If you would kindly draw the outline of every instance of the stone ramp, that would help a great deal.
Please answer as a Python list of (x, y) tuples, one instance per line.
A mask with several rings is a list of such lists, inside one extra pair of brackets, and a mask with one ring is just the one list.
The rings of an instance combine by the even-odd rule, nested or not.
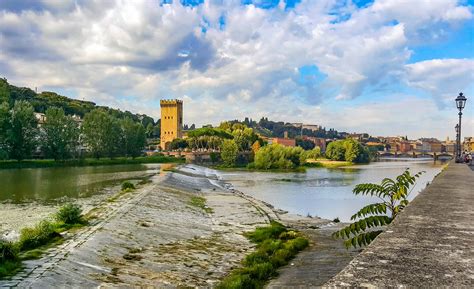
[(339, 272), (358, 254), (358, 250), (350, 249), (348, 251), (340, 240), (336, 240), (331, 236), (332, 232), (342, 228), (346, 224), (341, 224), (334, 226), (326, 226), (321, 229), (311, 230), (302, 230), (311, 240), (311, 244), (309, 248), (300, 253), (292, 260), (290, 264), (279, 270), (279, 277), (270, 281), (266, 288), (269, 289), (297, 289), (318, 288)]
[(418, 195), (387, 229), (388, 230), (380, 235), (340, 273), (324, 285), (330, 287), (341, 287), (345, 286), (356, 287), (435, 287), (474, 288), (474, 172), (467, 165), (451, 163), (423, 192)]

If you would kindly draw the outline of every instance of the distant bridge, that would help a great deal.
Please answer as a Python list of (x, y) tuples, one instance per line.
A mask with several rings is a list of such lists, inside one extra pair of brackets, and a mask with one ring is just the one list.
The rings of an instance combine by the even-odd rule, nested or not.
[(453, 158), (454, 154), (446, 152), (378, 152), (378, 156), (380, 157), (403, 158), (432, 158), (436, 160), (436, 159), (443, 158)]

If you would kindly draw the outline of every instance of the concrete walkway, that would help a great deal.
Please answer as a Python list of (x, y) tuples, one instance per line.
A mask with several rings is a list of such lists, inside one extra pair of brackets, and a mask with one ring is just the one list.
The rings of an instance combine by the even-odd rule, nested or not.
[(442, 286), (474, 288), (474, 172), (467, 165), (451, 163), (448, 167), (402, 212), (383, 234), (379, 235), (377, 239), (360, 254), (342, 271), (328, 282), (324, 286), (332, 287), (336, 286), (365, 287), (438, 287)]

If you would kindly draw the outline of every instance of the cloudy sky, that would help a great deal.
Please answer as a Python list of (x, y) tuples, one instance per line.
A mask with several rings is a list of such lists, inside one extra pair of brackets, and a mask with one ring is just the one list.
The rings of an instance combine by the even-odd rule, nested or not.
[(95, 0), (0, 0), (0, 77), (6, 77), (12, 84), (56, 92), (74, 98), (90, 100), (100, 104), (147, 114), (159, 119), (159, 99), (182, 98), (185, 104), (185, 123), (217, 124), (222, 120), (248, 117), (318, 124), (350, 132), (366, 132), (376, 135), (407, 135), (411, 138), (429, 136), (453, 138), (457, 117), (453, 99), (461, 90), (468, 96), (468, 106), (464, 112), (464, 131), (474, 136), (474, 1), (438, 0), (379, 0), (375, 1), (347, 0), (275, 0), (247, 1), (205, 0), (183, 1), (135, 0), (131, 1)]

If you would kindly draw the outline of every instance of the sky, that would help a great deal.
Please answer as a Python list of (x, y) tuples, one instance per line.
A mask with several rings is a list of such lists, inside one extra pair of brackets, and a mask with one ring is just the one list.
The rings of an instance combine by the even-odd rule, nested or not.
[(376, 136), (406, 135), (412, 139), (422, 137), (453, 138), (457, 115), (454, 99), (461, 90), (469, 98), (463, 113), (463, 134), (474, 136), (474, 1), (438, 0), (285, 0), (236, 1), (218, 0), (185, 0), (181, 1), (137, 0), (132, 1), (40, 0), (0, 0), (0, 75), (16, 86), (38, 87), (38, 91), (54, 91), (60, 94), (138, 113), (145, 113), (157, 119), (160, 115), (159, 100), (176, 98), (184, 100), (184, 122), (188, 124), (218, 124), (223, 120), (267, 117), (272, 120), (316, 124), (348, 132), (366, 132)]

